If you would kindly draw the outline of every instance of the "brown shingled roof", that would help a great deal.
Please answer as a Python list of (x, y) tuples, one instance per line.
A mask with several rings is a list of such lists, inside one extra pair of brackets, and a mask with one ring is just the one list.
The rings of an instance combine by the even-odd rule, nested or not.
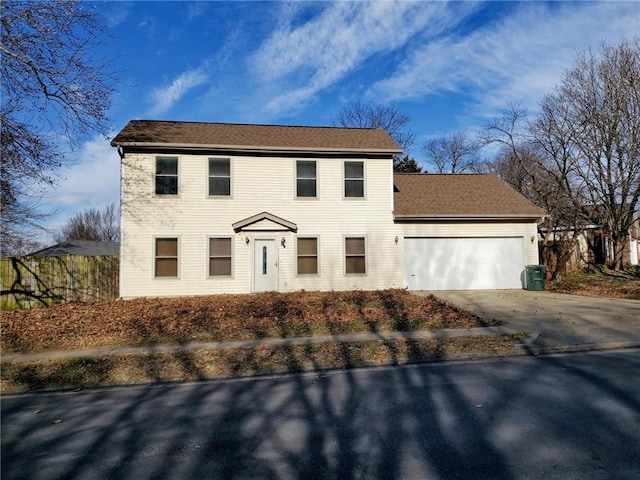
[(131, 120), (111, 142), (111, 146), (165, 146), (203, 148), (218, 148), (252, 150), (313, 151), (399, 153), (403, 151), (384, 130), (375, 128), (353, 128), (263, 125), (188, 122), (137, 120)]
[(535, 205), (515, 190), (493, 175), (477, 174), (395, 174), (394, 178), (394, 216), (398, 219), (452, 217), (511, 218), (538, 218), (548, 215), (545, 211)]

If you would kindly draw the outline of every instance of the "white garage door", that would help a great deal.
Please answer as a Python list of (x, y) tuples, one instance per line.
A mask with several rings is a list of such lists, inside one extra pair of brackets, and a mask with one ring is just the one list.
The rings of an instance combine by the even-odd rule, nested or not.
[(512, 289), (523, 288), (523, 281), (526, 258), (523, 237), (510, 237), (484, 238), (404, 238), (404, 263), (406, 284), (409, 290), (437, 290)]

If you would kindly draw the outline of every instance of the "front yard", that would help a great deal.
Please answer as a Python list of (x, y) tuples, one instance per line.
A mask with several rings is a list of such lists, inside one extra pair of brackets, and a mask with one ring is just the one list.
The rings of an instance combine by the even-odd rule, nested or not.
[(0, 352), (4, 354), (60, 350), (101, 348), (218, 341), (251, 340), (337, 334), (358, 332), (403, 331), (422, 329), (435, 330), (446, 328), (469, 328), (495, 325), (495, 321), (486, 321), (474, 315), (439, 302), (433, 297), (419, 297), (402, 289), (378, 291), (267, 293), (247, 295), (225, 295), (171, 298), (153, 298), (108, 302), (62, 304), (45, 308), (3, 312)]
[(496, 321), (488, 321), (440, 302), (433, 297), (420, 297), (403, 290), (376, 291), (268, 293), (251, 295), (230, 295), (158, 299), (144, 299), (86, 304), (79, 303), (2, 313), (1, 354), (138, 346), (148, 347), (145, 352), (130, 355), (82, 356), (72, 359), (53, 359), (23, 362), (2, 362), (2, 391), (19, 391), (40, 389), (198, 379), (304, 370), (311, 368), (345, 368), (367, 364), (395, 364), (410, 361), (440, 360), (455, 355), (508, 354), (524, 339), (524, 335), (511, 335), (412, 340), (389, 340), (370, 342), (330, 343), (273, 347), (261, 344), (257, 347), (165, 353), (154, 353), (153, 346), (164, 344), (182, 344), (213, 341), (254, 340), (362, 332), (433, 330), (449, 328), (463, 329), (496, 325)]

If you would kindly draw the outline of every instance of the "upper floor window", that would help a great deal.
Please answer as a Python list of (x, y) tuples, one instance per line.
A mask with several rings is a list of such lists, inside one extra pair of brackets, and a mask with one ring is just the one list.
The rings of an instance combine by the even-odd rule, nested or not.
[(156, 157), (155, 188), (156, 195), (178, 195), (178, 157)]
[(296, 161), (296, 193), (297, 197), (317, 197), (317, 186), (316, 161)]
[(231, 182), (230, 159), (226, 158), (209, 158), (209, 196), (231, 196)]
[(155, 277), (178, 277), (178, 238), (155, 238)]
[(364, 197), (364, 162), (360, 161), (344, 161), (344, 197)]

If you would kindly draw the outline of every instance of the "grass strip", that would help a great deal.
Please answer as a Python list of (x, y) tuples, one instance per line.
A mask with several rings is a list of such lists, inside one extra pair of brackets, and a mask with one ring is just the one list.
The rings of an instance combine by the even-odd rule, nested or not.
[(67, 360), (48, 360), (25, 363), (8, 363), (3, 365), (0, 375), (2, 380), (1, 391), (5, 393), (44, 390), (150, 383), (173, 381), (187, 381), (322, 369), (343, 369), (366, 365), (382, 365), (444, 360), (461, 355), (477, 355), (486, 354), (496, 356), (508, 355), (528, 336), (524, 333), (506, 335), (436, 339), (372, 341), (368, 342), (336, 343), (269, 347), (263, 344), (255, 348), (242, 348), (227, 350), (208, 350), (155, 354), (151, 353), (93, 358), (84, 357)]

